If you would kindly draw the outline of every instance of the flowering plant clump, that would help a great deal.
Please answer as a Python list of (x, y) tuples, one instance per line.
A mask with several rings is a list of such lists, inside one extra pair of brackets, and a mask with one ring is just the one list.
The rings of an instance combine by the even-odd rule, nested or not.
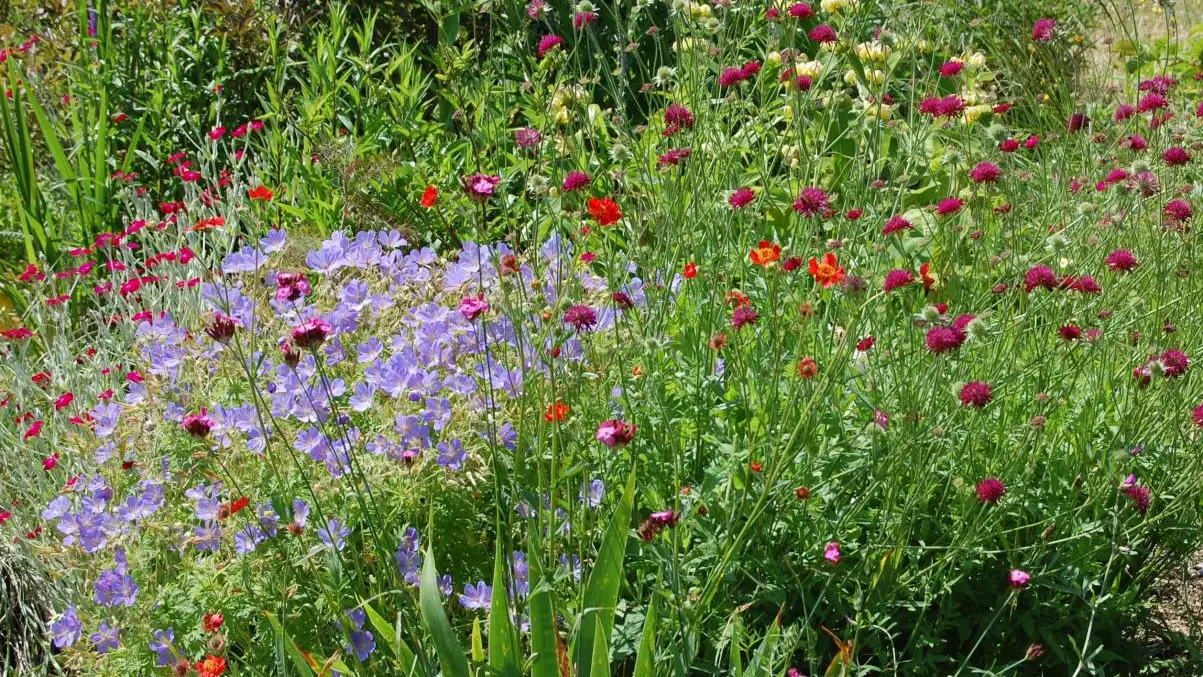
[[(399, 37), (336, 6), (304, 25), (306, 50), (282, 49), (289, 23), (265, 6), (251, 13), (278, 29), (263, 47), (263, 91), (245, 87), (223, 60), (125, 72), (159, 44), (183, 44), (185, 27), (211, 21), (207, 12), (168, 7), (160, 25), (133, 8), (80, 7), (76, 71), (59, 92), (35, 40), (0, 53), (10, 76), (3, 128), (23, 249), (6, 282), (10, 303), (0, 334), (0, 430), (11, 451), (0, 457), (0, 537), (48, 572), (47, 670), (85, 675), (351, 675), (958, 674), (1140, 672), (1155, 593), (1203, 543), (1203, 386), (1196, 362), (1203, 340), (1193, 303), (1203, 289), (1191, 256), (1197, 236), (1203, 78), (1167, 60), (1130, 65), (1130, 79), (1065, 102), (1038, 93), (1076, 47), (1074, 16), (1041, 2), (1006, 29), (1031, 59), (1020, 66), (971, 20), (955, 33), (960, 4), (933, 2), (930, 26), (883, 1), (603, 3), (485, 3)], [(194, 73), (226, 80), (197, 88)]]

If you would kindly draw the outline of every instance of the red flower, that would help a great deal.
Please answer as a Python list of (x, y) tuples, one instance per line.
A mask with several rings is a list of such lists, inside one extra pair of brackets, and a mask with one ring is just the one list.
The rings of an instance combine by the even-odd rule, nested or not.
[(809, 380), (818, 374), (818, 367), (816, 362), (811, 356), (807, 355), (802, 358), (798, 365), (798, 370), (799, 376), (805, 380)]
[(988, 503), (993, 504), (998, 502), (1005, 494), (1007, 490), (1005, 485), (1001, 480), (991, 477), (981, 480), (976, 487), (977, 499), (979, 503)]
[(22, 438), (26, 440), (39, 436), (43, 427), (43, 421), (37, 420), (26, 430)]
[(195, 665), (198, 677), (221, 677), (224, 673), (226, 669), (226, 660), (222, 657), (214, 656), (210, 655)]
[(263, 185), (260, 185), (248, 192), (248, 197), (253, 200), (265, 201), (271, 201), (274, 196), (274, 192), (270, 189)]
[(438, 191), (436, 187), (432, 185), (428, 185), (422, 195), (420, 202), (421, 206), (428, 209), (434, 207), (438, 199)]
[(692, 279), (696, 277), (697, 273), (697, 265), (693, 262), (688, 262), (684, 267), (683, 275), (687, 279)]
[(593, 219), (601, 226), (608, 226), (617, 222), (623, 216), (617, 204), (609, 198), (589, 198), (588, 210)]
[(203, 616), (202, 625), (203, 629), (207, 632), (216, 632), (222, 625), (224, 621), (222, 614), (218, 612), (208, 613)]
[(74, 398), (74, 394), (68, 392), (61, 395), (60, 397), (56, 399), (55, 406), (55, 411), (60, 411), (70, 405)]
[(544, 417), (547, 422), (558, 421), (562, 421), (569, 412), (568, 406), (561, 402), (557, 401), (550, 405), (549, 405)]

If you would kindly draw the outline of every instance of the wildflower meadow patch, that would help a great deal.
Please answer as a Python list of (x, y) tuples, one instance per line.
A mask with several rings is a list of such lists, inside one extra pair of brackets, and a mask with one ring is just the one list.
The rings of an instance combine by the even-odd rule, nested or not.
[(4, 674), (595, 677), (599, 675), (1035, 675), (1194, 674), (1198, 632), (1169, 631), (1157, 618), (1203, 545), (1203, 328), (1194, 225), (1203, 201), (1203, 44), (1128, 37), (1107, 13), (1043, 2), (742, 1), (504, 2), (175, 4), (104, 0), (22, 17), (0, 60), (8, 95), (0, 109), (8, 210), (0, 371), (0, 647)]

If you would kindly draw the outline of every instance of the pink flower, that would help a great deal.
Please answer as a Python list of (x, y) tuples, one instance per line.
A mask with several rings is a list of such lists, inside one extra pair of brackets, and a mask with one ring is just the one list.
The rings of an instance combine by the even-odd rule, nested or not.
[(60, 458), (60, 454), (56, 452), (50, 456), (43, 459), (42, 464), (45, 471), (49, 472), (55, 469)]
[(824, 559), (835, 565), (839, 563), (842, 557), (840, 546), (838, 542), (834, 541), (826, 543), (824, 554)]
[(803, 2), (799, 2), (792, 5), (787, 9), (791, 17), (801, 19), (805, 19), (813, 17), (814, 13), (810, 6)]
[(1047, 266), (1036, 266), (1029, 269), (1025, 275), (1025, 291), (1030, 292), (1038, 288), (1043, 288), (1047, 290), (1052, 291), (1056, 289), (1058, 285), (1057, 277), (1053, 270)]
[(811, 41), (822, 44), (827, 43), (833, 43), (837, 41), (837, 35), (835, 30), (830, 26), (826, 24), (819, 24), (810, 31), (808, 36)]
[(926, 335), (925, 340), (928, 350), (934, 354), (938, 354), (957, 349), (963, 344), (966, 339), (966, 334), (962, 330), (955, 327), (947, 327), (939, 326), (931, 328)]
[(1023, 589), (1029, 584), (1031, 577), (1029, 573), (1020, 569), (1014, 569), (1010, 571), (1008, 579), (1009, 581), (1009, 585), (1014, 589)]
[(637, 430), (637, 426), (618, 419), (609, 419), (599, 424), (596, 434), (596, 439), (608, 447), (622, 446), (630, 442)]
[(954, 197), (949, 197), (940, 201), (936, 210), (940, 216), (947, 216), (957, 213), (963, 207), (964, 202), (958, 198)]
[(1007, 490), (1005, 484), (1000, 480), (994, 477), (990, 477), (982, 480), (977, 484), (976, 489), (977, 499), (979, 503), (987, 503), (994, 504), (1003, 498)]
[(468, 296), (462, 299), (460, 304), (459, 309), (464, 318), (469, 321), (473, 321), (479, 316), (489, 310), (489, 305), (485, 299), (483, 292), (475, 296)]
[(735, 209), (741, 209), (752, 203), (755, 199), (755, 192), (750, 188), (744, 188), (736, 189), (730, 196), (728, 201), (731, 207)]
[(195, 438), (199, 439), (203, 439), (209, 435), (215, 423), (213, 419), (202, 410), (200, 414), (189, 414), (184, 417), (181, 424), (182, 428)]
[(953, 77), (959, 74), (963, 70), (964, 65), (961, 61), (949, 60), (944, 63), (939, 70), (941, 77)]
[(565, 192), (572, 192), (586, 187), (591, 182), (591, 177), (586, 173), (578, 171), (570, 171), (565, 177), (562, 184), (562, 190)]
[(1178, 222), (1190, 220), (1192, 216), (1192, 209), (1190, 204), (1183, 200), (1174, 200), (1167, 203), (1164, 209), (1164, 213), (1173, 221)]
[(563, 44), (565, 39), (557, 35), (548, 34), (541, 38), (536, 51), (536, 58), (541, 60), (550, 50)]
[(993, 397), (992, 391), (989, 385), (983, 382), (977, 381), (971, 381), (962, 386), (959, 396), (963, 406), (975, 408), (983, 408), (992, 401)]
[(1183, 148), (1175, 146), (1169, 148), (1163, 153), (1162, 157), (1168, 166), (1177, 166), (1184, 165), (1190, 162), (1191, 158), (1190, 153)]
[(25, 432), (23, 435), (23, 440), (28, 440), (40, 435), (43, 428), (43, 421), (37, 419)]
[(818, 215), (826, 217), (830, 211), (829, 197), (822, 189), (815, 187), (807, 187), (802, 189), (798, 197), (792, 205), (794, 211), (804, 216), (809, 217)]
[(489, 175), (478, 173), (468, 176), (462, 178), (461, 182), (464, 189), (470, 198), (476, 201), (482, 201), (486, 200), (494, 195), (496, 187), (500, 184), (502, 178), (498, 175)]
[(333, 331), (332, 326), (322, 319), (312, 319), (304, 322), (293, 329), (291, 333), (292, 343), (297, 347), (304, 350), (317, 350)]
[(914, 274), (910, 270), (900, 269), (895, 269), (888, 272), (885, 277), (883, 289), (886, 293), (909, 285), (914, 282), (915, 278)]
[(60, 411), (70, 405), (74, 399), (74, 395), (67, 391), (57, 398), (54, 406), (56, 411)]
[(212, 141), (216, 141), (226, 134), (226, 128), (222, 126), (219, 126), (214, 128), (208, 133), (209, 137)]
[(1047, 42), (1053, 39), (1056, 26), (1056, 22), (1050, 18), (1041, 18), (1033, 24), (1031, 35), (1032, 40), (1039, 42)]
[(1000, 175), (1000, 170), (997, 165), (990, 162), (981, 162), (974, 167), (969, 173), (970, 178), (976, 183), (995, 183), (998, 179)]
[(912, 224), (904, 218), (898, 215), (894, 215), (887, 220), (882, 231), (882, 236), (888, 236), (901, 231), (906, 230), (913, 229)]

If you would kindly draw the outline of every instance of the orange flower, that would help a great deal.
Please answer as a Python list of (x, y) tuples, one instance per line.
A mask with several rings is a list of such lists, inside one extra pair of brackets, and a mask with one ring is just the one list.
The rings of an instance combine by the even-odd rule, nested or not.
[(545, 420), (548, 422), (563, 420), (568, 413), (569, 409), (567, 405), (561, 402), (557, 401), (549, 406), (547, 411), (545, 414)]
[(843, 281), (845, 277), (845, 273), (844, 268), (838, 265), (836, 257), (833, 253), (829, 252), (824, 255), (822, 262), (813, 257), (809, 258), (808, 270), (810, 275), (821, 285), (826, 288)]
[(693, 262), (688, 262), (684, 267), (683, 275), (687, 279), (692, 279), (696, 277), (697, 273), (697, 265)]
[(780, 260), (780, 246), (775, 243), (771, 243), (766, 240), (760, 240), (757, 248), (750, 251), (749, 256), (753, 264), (766, 268), (772, 266), (776, 261)]
[(196, 665), (196, 670), (199, 677), (221, 677), (224, 673), (226, 669), (226, 660), (222, 657), (214, 656), (210, 655)]
[(730, 290), (726, 296), (726, 302), (733, 307), (736, 308), (752, 305), (750, 298), (738, 290)]
[(421, 206), (428, 209), (434, 207), (437, 202), (439, 193), (436, 187), (432, 185), (428, 185), (422, 195), (420, 202)]
[(920, 267), (920, 274), (925, 290), (929, 292), (933, 290), (937, 283), (936, 278), (931, 273), (931, 266), (930, 262), (924, 262)]
[(274, 198), (274, 192), (270, 189), (263, 185), (257, 187), (248, 191), (248, 197), (253, 200), (270, 201)]
[(220, 216), (215, 216), (199, 220), (191, 229), (194, 231), (199, 232), (219, 227), (224, 226), (225, 222), (224, 218)]
[(608, 226), (617, 222), (623, 216), (617, 204), (609, 198), (589, 198), (588, 211), (595, 221), (601, 226)]
[(818, 371), (818, 366), (812, 357), (808, 355), (802, 358), (798, 365), (798, 372), (800, 377), (806, 380), (810, 379), (817, 375)]

